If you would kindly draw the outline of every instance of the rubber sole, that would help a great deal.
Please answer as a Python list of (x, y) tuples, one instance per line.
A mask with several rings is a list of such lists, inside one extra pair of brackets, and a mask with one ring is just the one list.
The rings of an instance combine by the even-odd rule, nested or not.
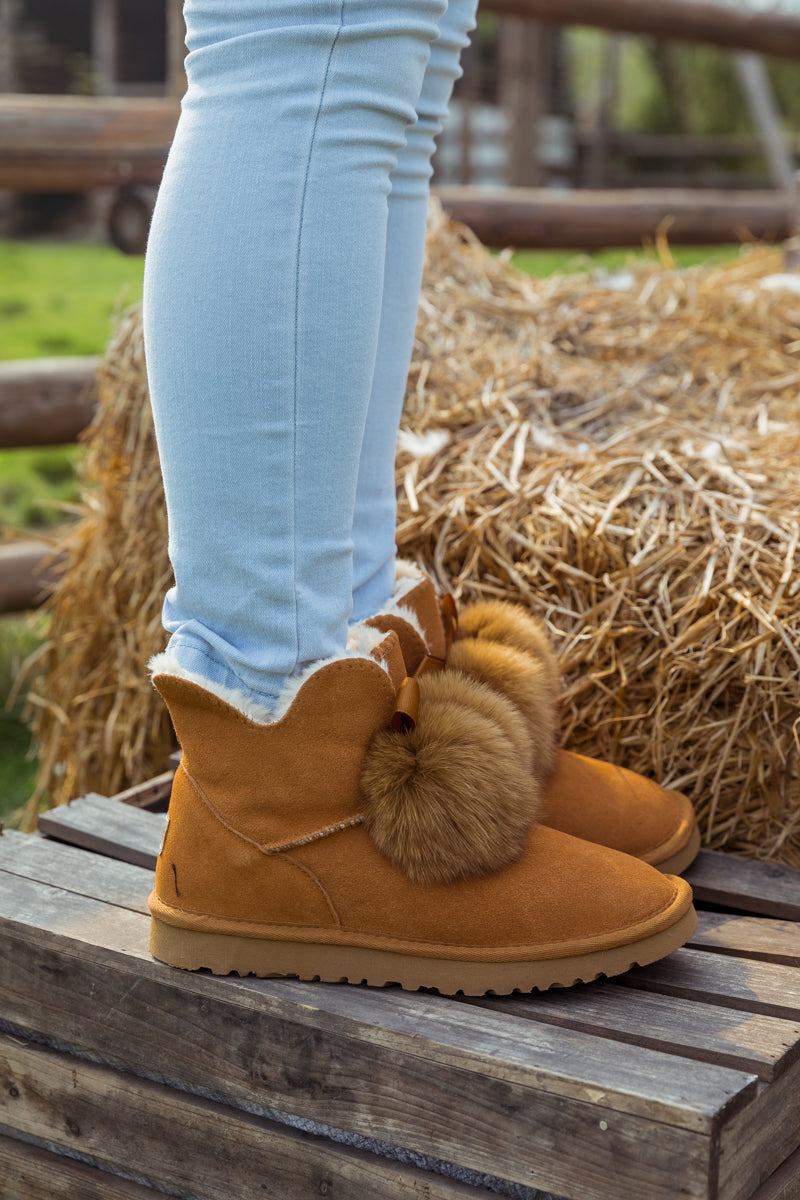
[(692, 831), (692, 835), (687, 845), (663, 861), (651, 863), (657, 870), (664, 874), (679, 875), (691, 865), (700, 850), (701, 842), (701, 836), (699, 828), (695, 826)]
[(654, 962), (682, 946), (693, 934), (698, 923), (695, 911), (691, 907), (675, 924), (638, 942), (581, 955), (550, 960), (494, 963), (458, 961), (398, 954), (369, 948), (258, 939), (184, 929), (152, 917), (150, 949), (154, 957), (172, 966), (188, 970), (207, 969), (216, 974), (255, 975), (261, 977), (290, 977), (308, 981), (363, 983), (378, 987), (397, 983), (407, 990), (434, 988), (445, 994), (481, 995), (491, 993), (499, 995), (568, 986), (622, 973), (633, 966)]

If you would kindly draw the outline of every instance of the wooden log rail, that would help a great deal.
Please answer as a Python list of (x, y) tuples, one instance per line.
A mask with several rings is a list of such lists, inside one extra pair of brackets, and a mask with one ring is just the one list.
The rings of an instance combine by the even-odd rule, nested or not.
[(676, 244), (704, 244), (734, 242), (745, 240), (783, 240), (795, 230), (796, 208), (792, 196), (779, 190), (730, 192), (723, 190), (646, 189), (557, 191), (552, 189), (493, 188), (489, 189), (454, 186), (437, 189), (439, 198), (451, 216), (469, 226), (486, 245), (497, 247), (562, 247), (592, 249), (615, 246), (638, 246), (664, 228), (670, 241)]
[(712, 44), (719, 47), (795, 59), (800, 58), (800, 16), (776, 10), (763, 11), (739, 7), (732, 3), (711, 3), (700, 0), (658, 0), (654, 4), (641, 0), (482, 0), (483, 9), (504, 16), (526, 17), (546, 23), (561, 25), (583, 25), (662, 39)]
[[(92, 356), (0, 363), (0, 449), (73, 443), (92, 418), (97, 402), (95, 375), (98, 359)], [(44, 598), (57, 575), (59, 559), (48, 543), (32, 540), (0, 544), (0, 613), (21, 612), (32, 608)]]
[(73, 443), (91, 420), (96, 407), (97, 397), (94, 375), (99, 359), (95, 357), (74, 357), (12, 361), (0, 363), (0, 449)]
[(158, 184), (179, 116), (179, 101), (172, 99), (19, 95), (0, 96), (0, 189), (12, 191), (78, 191), (134, 184)]

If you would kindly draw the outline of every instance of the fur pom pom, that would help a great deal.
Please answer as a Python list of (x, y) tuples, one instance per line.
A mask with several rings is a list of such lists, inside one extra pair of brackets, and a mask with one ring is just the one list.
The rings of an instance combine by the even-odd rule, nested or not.
[(543, 662), (511, 646), (477, 637), (460, 637), (451, 645), (446, 665), (490, 687), (504, 696), (519, 710), (527, 724), (531, 750), (530, 765), (535, 778), (543, 783), (554, 768), (558, 739), (558, 693), (557, 682)]
[(539, 791), (529, 772), (530, 744), (524, 720), (513, 704), (495, 691), (457, 671), (449, 670), (419, 678), (420, 696), (419, 718), (415, 730), (406, 734), (382, 729), (371, 740), (361, 778), (363, 822), (379, 851), (413, 881), (426, 884), (448, 883), (493, 872), (515, 860), (522, 852), (528, 830), (539, 808)]
[(490, 600), (467, 605), (459, 611), (458, 638), (477, 638), (501, 644), (529, 654), (541, 663), (557, 694), (560, 675), (557, 659), (547, 634), (541, 624), (521, 606), (504, 601)]

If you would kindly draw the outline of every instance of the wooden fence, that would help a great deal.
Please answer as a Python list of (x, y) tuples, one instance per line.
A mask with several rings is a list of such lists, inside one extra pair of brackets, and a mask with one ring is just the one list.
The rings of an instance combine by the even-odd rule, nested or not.
[[(98, 359), (90, 356), (0, 363), (0, 449), (73, 443), (92, 418), (97, 402), (95, 375)], [(48, 543), (31, 539), (0, 544), (0, 613), (24, 611), (34, 606), (46, 594), (58, 568), (58, 555)]]

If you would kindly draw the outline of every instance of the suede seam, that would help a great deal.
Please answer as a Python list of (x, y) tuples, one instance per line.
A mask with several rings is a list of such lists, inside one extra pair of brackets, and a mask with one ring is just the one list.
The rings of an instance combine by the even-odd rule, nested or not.
[(201, 786), (188, 771), (181, 760), (179, 766), (197, 795), (223, 827), (248, 845), (255, 848), (266, 857), (282, 854), (288, 849), (297, 848), (322, 839), (333, 834), (363, 824), (363, 817), (360, 813), (343, 821), (303, 836), (272, 845), (266, 845), (258, 842), (243, 833), (230, 824), (214, 805)]
[(283, 851), (280, 856), (301, 871), (315, 884), (325, 900), (334, 922), (337, 926), (342, 927), (342, 922), (339, 914), (334, 905), (329, 893), (315, 874), (310, 868), (287, 853)]

